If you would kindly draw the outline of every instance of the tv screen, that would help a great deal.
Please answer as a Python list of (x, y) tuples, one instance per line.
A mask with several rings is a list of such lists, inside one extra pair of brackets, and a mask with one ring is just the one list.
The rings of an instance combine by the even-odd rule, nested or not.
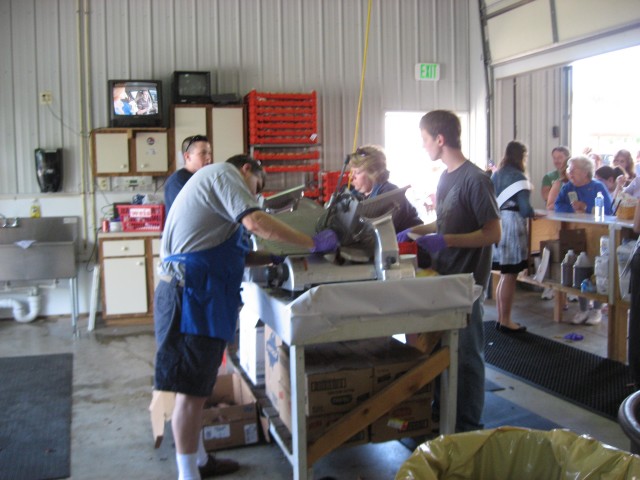
[(163, 127), (163, 110), (161, 81), (153, 80), (109, 80), (108, 85), (110, 112), (110, 127)]
[(172, 99), (174, 104), (185, 103), (211, 103), (210, 72), (206, 71), (175, 71), (173, 75), (172, 86)]

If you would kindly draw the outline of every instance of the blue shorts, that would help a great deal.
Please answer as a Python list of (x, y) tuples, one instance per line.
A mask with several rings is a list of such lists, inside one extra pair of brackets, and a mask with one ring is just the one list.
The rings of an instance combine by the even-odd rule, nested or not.
[(156, 390), (170, 391), (198, 397), (210, 397), (222, 360), (226, 342), (222, 339), (203, 336), (184, 334), (180, 332), (182, 293), (182, 288), (173, 282), (160, 281), (154, 295), (154, 319), (158, 349), (156, 354), (154, 386)]

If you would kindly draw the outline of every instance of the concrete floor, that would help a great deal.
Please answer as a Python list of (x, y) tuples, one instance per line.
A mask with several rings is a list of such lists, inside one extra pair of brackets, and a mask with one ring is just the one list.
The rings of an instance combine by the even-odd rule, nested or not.
[[(70, 352), (74, 354), (71, 466), (73, 479), (177, 479), (173, 446), (169, 434), (159, 449), (154, 449), (148, 413), (148, 408), (152, 386), (152, 365), (155, 347), (152, 327), (108, 327), (99, 325), (93, 333), (86, 333), (86, 319), (80, 319), (81, 338), (72, 338), (69, 317), (41, 319), (29, 324), (22, 324), (9, 320), (0, 320), (0, 357)], [(629, 442), (617, 423), (583, 410), (487, 367), (487, 377), (506, 389), (494, 393), (580, 434), (588, 434), (602, 442), (621, 449), (629, 449)], [(342, 449), (325, 457), (314, 466), (314, 478), (329, 476), (339, 480), (363, 480), (392, 479), (397, 470), (411, 452), (398, 441)], [(574, 331), (584, 334), (585, 339), (574, 346), (601, 355), (606, 353), (606, 320), (599, 326), (576, 326), (568, 324), (557, 324), (552, 321), (552, 302), (541, 300), (539, 293), (518, 290), (514, 318), (528, 326), (531, 332), (560, 340), (564, 334)], [(241, 462), (242, 468), (238, 473), (224, 478), (244, 479), (267, 478), (271, 480), (291, 478), (291, 468), (275, 443), (228, 450), (219, 454)], [(485, 321), (496, 320), (495, 305), (490, 299), (486, 304)], [(578, 309), (577, 304), (571, 304), (567, 319)]]

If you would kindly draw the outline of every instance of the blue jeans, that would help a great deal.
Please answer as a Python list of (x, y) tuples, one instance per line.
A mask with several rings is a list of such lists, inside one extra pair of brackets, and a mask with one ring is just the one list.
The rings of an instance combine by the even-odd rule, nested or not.
[(485, 382), (484, 340), (483, 317), (484, 313), (483, 300), (482, 296), (473, 303), (469, 324), (467, 327), (459, 331), (459, 357), (457, 403), (456, 432), (462, 432), (482, 429), (483, 425), (481, 420), (484, 406)]
[[(485, 383), (484, 340), (483, 317), (484, 311), (482, 295), (473, 305), (468, 327), (459, 330), (458, 377), (456, 421), (455, 432), (463, 432), (483, 429), (482, 414), (484, 406)], [(433, 408), (435, 413), (439, 414), (439, 377), (437, 377)]]

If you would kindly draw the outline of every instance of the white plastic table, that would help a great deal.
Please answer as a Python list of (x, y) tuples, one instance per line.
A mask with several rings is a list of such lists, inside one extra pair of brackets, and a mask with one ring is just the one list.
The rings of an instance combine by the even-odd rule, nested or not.
[[(325, 445), (315, 448), (318, 442), (308, 448), (304, 405), (305, 393), (305, 345), (390, 336), (402, 333), (443, 332), (442, 348), (429, 358), (441, 362), (442, 370), (440, 433), (453, 433), (455, 428), (458, 354), (458, 329), (466, 327), (473, 302), (478, 297), (480, 287), (474, 286), (472, 274), (460, 274), (435, 277), (426, 277), (384, 281), (371, 281), (325, 284), (314, 287), (298, 296), (279, 290), (267, 288), (251, 282), (243, 282), (243, 306), (272, 328), (290, 349), (292, 420), (292, 441), (290, 449), (272, 425), (271, 433), (292, 465), (295, 480), (312, 478), (312, 463), (333, 448)], [(336, 435), (349, 436), (342, 428)], [(374, 402), (384, 391), (368, 400)], [(367, 407), (361, 415), (366, 416)], [(414, 372), (414, 376), (422, 373)]]

